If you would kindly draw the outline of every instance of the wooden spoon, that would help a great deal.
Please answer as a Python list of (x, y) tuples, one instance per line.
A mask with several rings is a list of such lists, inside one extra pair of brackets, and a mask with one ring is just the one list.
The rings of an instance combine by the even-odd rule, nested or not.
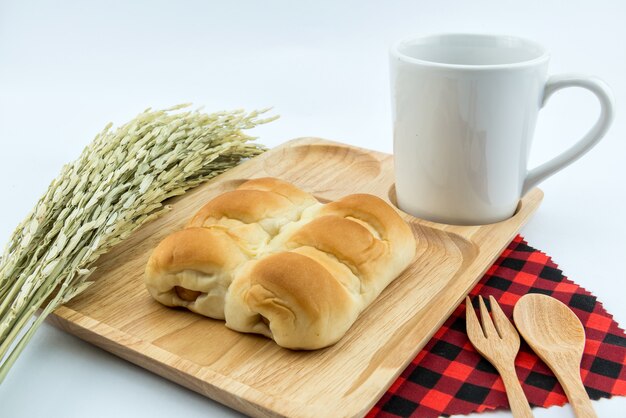
[(577, 418), (596, 418), (591, 402), (583, 385), (580, 373), (580, 364), (585, 343), (585, 334), (583, 326), (578, 318), (567, 306), (556, 299), (542, 294), (527, 294), (518, 301), (514, 308), (513, 318), (519, 332), (534, 351), (548, 366), (558, 379), (566, 394)]

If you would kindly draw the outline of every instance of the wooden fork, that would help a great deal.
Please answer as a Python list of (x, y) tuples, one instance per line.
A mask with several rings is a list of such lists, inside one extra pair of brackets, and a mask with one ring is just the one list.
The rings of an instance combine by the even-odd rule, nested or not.
[(478, 352), (494, 366), (502, 377), (513, 416), (517, 418), (529, 418), (533, 416), (529, 405), (518, 379), (514, 365), (514, 361), (520, 346), (520, 338), (515, 328), (507, 318), (494, 298), (490, 295), (490, 302), (494, 323), (490, 317), (482, 297), (479, 295), (479, 300), (482, 323), (482, 327), (476, 315), (469, 296), (466, 299), (466, 326), (469, 339)]

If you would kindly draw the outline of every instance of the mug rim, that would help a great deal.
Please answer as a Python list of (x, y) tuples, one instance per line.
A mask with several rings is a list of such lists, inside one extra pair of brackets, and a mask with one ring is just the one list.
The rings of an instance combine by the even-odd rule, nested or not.
[[(475, 71), (524, 68), (533, 66), (549, 60), (551, 54), (547, 48), (538, 42), (525, 38), (516, 36), (499, 34), (485, 33), (458, 33), (452, 32), (448, 33), (439, 33), (416, 36), (405, 38), (395, 42), (390, 49), (391, 56), (408, 63), (437, 68), (443, 68)], [(453, 38), (451, 37), (464, 38), (489, 38), (503, 40), (513, 41), (532, 46), (541, 52), (539, 56), (527, 60), (523, 60), (511, 63), (489, 64), (456, 64), (433, 61), (413, 57), (401, 52), (401, 48), (418, 41), (432, 40), (438, 38)]]

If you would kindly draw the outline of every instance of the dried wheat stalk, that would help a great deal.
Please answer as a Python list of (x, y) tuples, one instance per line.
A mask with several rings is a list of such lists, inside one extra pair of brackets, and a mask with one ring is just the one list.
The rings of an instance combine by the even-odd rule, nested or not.
[[(0, 383), (4, 379), (10, 368), (34, 333), (49, 313), (87, 288), (93, 264), (99, 257), (142, 225), (167, 211), (162, 202), (264, 151), (262, 146), (248, 142), (253, 138), (241, 132), (276, 118), (260, 119), (261, 111), (247, 112), (239, 111), (208, 114), (198, 111), (183, 110), (187, 104), (160, 111), (147, 110), (128, 123), (114, 130), (108, 125), (73, 163), (66, 165), (31, 212), (14, 231), (0, 260)], [(42, 312), (34, 322), (29, 321), (40, 308)]]

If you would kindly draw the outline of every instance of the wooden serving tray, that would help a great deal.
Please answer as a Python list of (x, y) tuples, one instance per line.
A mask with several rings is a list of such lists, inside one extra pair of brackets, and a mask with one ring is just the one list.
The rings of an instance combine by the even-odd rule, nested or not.
[(291, 141), (241, 165), (172, 201), (173, 210), (161, 218), (143, 227), (99, 261), (94, 284), (84, 293), (54, 312), (49, 321), (62, 329), (153, 372), (242, 412), (253, 416), (352, 417), (366, 414), (492, 264), (539, 205), (544, 194), (536, 188), (523, 198), (516, 214), (506, 221), (486, 226), (455, 226), (432, 223), (402, 214), (412, 227), (417, 240), (417, 254), (411, 266), (398, 278), (364, 311), (345, 337), (332, 347), (310, 352), (283, 349), (264, 337), (230, 331), (222, 321), (209, 319), (187, 311), (165, 308), (150, 297), (143, 283), (144, 267), (152, 250), (166, 235), (180, 229), (200, 207), (216, 195), (233, 189), (249, 178), (272, 176), (289, 181), (322, 200), (333, 200), (355, 192), (375, 194), (389, 202), (394, 200), (392, 156), (315, 138), (302, 138)]

